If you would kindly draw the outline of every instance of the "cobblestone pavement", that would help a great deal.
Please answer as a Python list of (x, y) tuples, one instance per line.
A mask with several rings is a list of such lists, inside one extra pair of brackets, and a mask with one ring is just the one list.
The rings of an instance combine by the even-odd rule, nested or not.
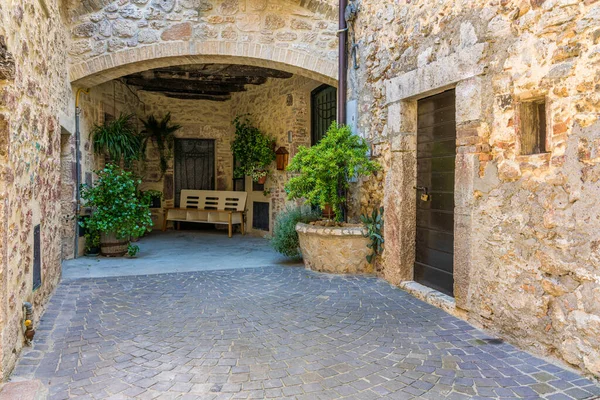
[(34, 347), (24, 353), (14, 373), (15, 378), (39, 379), (49, 387), (51, 398), (140, 399), (239, 399), (243, 398), (352, 399), (462, 399), (507, 398), (587, 399), (600, 394), (600, 389), (590, 381), (506, 344), (378, 279), (367, 277), (345, 277), (316, 274), (300, 268), (271, 267), (263, 268), (72, 280), (63, 282), (54, 295), (39, 327)]

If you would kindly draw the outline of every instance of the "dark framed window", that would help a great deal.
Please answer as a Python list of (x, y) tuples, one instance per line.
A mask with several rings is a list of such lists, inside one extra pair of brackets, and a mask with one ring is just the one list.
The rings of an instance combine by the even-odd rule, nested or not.
[(311, 94), (311, 145), (317, 144), (325, 135), (332, 123), (336, 120), (337, 108), (337, 92), (336, 88), (328, 85), (323, 85), (315, 89)]
[(263, 192), (265, 189), (265, 184), (261, 184), (257, 182), (253, 181), (252, 184), (252, 190), (255, 191)]
[(265, 231), (269, 231), (270, 222), (269, 217), (269, 202), (253, 202), (253, 212), (252, 225), (253, 229), (256, 229)]
[[(234, 176), (233, 181), (233, 190), (236, 191), (245, 191), (245, 177), (239, 178), (235, 178)], [(234, 170), (238, 165), (238, 163), (234, 156), (233, 160)]]

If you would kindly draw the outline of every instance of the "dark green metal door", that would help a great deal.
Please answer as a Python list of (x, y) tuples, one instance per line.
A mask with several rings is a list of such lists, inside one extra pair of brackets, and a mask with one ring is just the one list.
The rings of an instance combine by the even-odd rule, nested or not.
[(417, 204), (415, 277), (416, 281), (447, 294), (453, 295), (454, 215), (454, 184), (456, 147), (455, 92), (451, 90), (418, 101), (417, 166), (417, 175), (416, 200)]
[(180, 193), (182, 189), (202, 190), (215, 190), (215, 141), (211, 139), (176, 139), (174, 156), (175, 204), (179, 207)]

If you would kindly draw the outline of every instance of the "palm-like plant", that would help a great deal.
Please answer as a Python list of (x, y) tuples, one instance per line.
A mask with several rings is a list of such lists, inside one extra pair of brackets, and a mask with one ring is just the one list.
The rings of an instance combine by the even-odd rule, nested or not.
[(117, 163), (123, 160), (127, 166), (131, 165), (131, 161), (139, 159), (141, 142), (139, 137), (136, 133), (135, 128), (131, 122), (133, 114), (121, 114), (119, 117), (102, 125), (95, 125), (91, 132), (94, 152), (97, 154), (104, 154), (108, 156), (112, 162)]
[(151, 141), (158, 151), (160, 159), (160, 169), (163, 176), (167, 169), (168, 161), (172, 153), (174, 142), (174, 133), (181, 128), (181, 125), (175, 124), (169, 125), (171, 117), (170, 113), (167, 113), (159, 122), (154, 115), (150, 115), (146, 120), (140, 119), (144, 126), (144, 128), (141, 132), (141, 152), (144, 158), (145, 156), (148, 142)]

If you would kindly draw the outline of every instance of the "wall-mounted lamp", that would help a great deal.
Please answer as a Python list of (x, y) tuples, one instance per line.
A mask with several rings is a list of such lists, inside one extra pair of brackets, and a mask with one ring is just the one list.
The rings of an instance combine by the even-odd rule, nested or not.
[(293, 139), (293, 133), (290, 129), (290, 131), (288, 131), (288, 143), (292, 143)]
[(277, 170), (279, 170), (283, 171), (287, 167), (289, 159), (289, 154), (288, 150), (284, 147), (280, 147), (276, 152), (276, 158)]

